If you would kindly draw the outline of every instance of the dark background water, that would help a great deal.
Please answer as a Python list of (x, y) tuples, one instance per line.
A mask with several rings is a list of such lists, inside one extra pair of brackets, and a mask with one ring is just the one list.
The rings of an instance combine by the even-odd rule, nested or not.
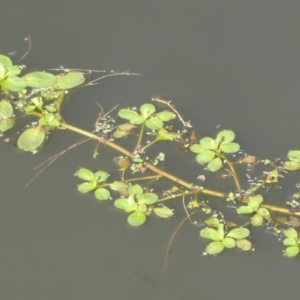
[[(28, 46), (23, 39), (28, 35), (32, 36), (33, 48), (24, 61), (30, 71), (63, 66), (88, 69), (131, 70), (144, 76), (115, 77), (105, 80), (99, 86), (81, 90), (70, 98), (64, 107), (65, 118), (69, 123), (91, 130), (98, 111), (96, 100), (107, 110), (117, 103), (125, 106), (146, 103), (153, 95), (172, 99), (175, 105), (197, 129), (199, 136), (215, 135), (217, 125), (235, 130), (244, 150), (262, 157), (284, 157), (289, 149), (300, 148), (297, 136), (299, 105), (300, 46), (299, 39), (300, 26), (298, 1), (68, 1), (10, 1), (1, 2), (0, 22), (1, 42), (0, 52), (4, 54), (17, 50), (16, 58), (20, 58)], [(162, 275), (164, 255), (170, 236), (185, 214), (180, 212), (175, 219), (167, 221), (153, 219), (142, 228), (131, 228), (126, 224), (125, 215), (111, 207), (111, 203), (99, 203), (90, 196), (77, 194), (73, 173), (81, 166), (112, 170), (105, 154), (112, 158), (116, 153), (102, 152), (96, 162), (92, 158), (93, 144), (85, 144), (70, 152), (50, 167), (28, 188), (23, 187), (34, 175), (34, 166), (78, 140), (77, 135), (59, 131), (54, 134), (46, 148), (37, 155), (24, 154), (1, 140), (1, 179), (0, 242), (1, 282), (0, 294), (2, 299), (184, 299), (251, 299), (255, 297), (267, 299), (292, 298), (297, 292), (298, 260), (285, 260), (281, 254), (282, 248), (273, 236), (261, 234), (257, 229), (253, 234), (256, 252), (246, 254), (229, 251), (215, 258), (201, 256), (206, 243), (198, 238), (198, 229), (188, 224), (184, 225), (173, 244), (168, 271)], [(172, 160), (172, 152), (168, 162), (173, 171), (192, 181), (189, 165)], [(285, 197), (293, 191), (282, 191), (279, 197)]]

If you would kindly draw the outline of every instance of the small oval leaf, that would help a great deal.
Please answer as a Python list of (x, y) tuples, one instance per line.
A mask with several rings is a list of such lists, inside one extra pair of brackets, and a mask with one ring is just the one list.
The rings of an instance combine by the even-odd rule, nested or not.
[(76, 174), (79, 178), (83, 180), (90, 181), (93, 179), (94, 175), (94, 174), (91, 170), (84, 168), (80, 168), (76, 173)]
[(163, 128), (164, 125), (162, 121), (159, 119), (155, 117), (154, 118), (148, 119), (145, 121), (145, 126), (152, 130), (157, 130), (161, 128)]
[(85, 80), (83, 73), (79, 72), (70, 72), (65, 75), (60, 75), (56, 76), (57, 80), (53, 88), (57, 90), (65, 90), (74, 88), (79, 86), (83, 84)]
[(142, 213), (136, 212), (134, 212), (130, 214), (127, 219), (128, 223), (132, 226), (139, 226), (145, 223), (146, 219), (146, 216)]
[(208, 163), (207, 168), (210, 172), (215, 172), (219, 170), (222, 166), (222, 160), (219, 158), (221, 157), (217, 157), (215, 158)]
[(154, 213), (159, 217), (164, 218), (168, 218), (174, 216), (174, 214), (173, 210), (167, 207), (155, 207), (154, 209)]
[(251, 242), (245, 239), (236, 239), (236, 246), (242, 250), (244, 251), (248, 251), (251, 250), (252, 246)]
[(207, 227), (207, 228), (202, 229), (200, 232), (200, 236), (204, 238), (213, 240), (214, 241), (220, 241), (220, 238), (218, 233), (217, 230), (210, 228)]
[(94, 194), (96, 198), (96, 199), (101, 200), (108, 200), (110, 197), (110, 193), (107, 189), (103, 188), (97, 188), (94, 193)]
[(233, 238), (227, 237), (221, 242), (223, 243), (224, 247), (229, 248), (234, 248), (236, 246), (236, 242)]
[(144, 204), (142, 203), (149, 205), (153, 204), (158, 201), (158, 196), (156, 194), (152, 193), (146, 193), (144, 194), (139, 194), (137, 197), (138, 203), (140, 204)]
[(250, 231), (246, 228), (240, 227), (241, 228), (236, 228), (231, 230), (227, 235), (227, 237), (231, 237), (237, 239), (242, 239), (248, 237), (250, 235)]
[(295, 246), (291, 246), (287, 248), (286, 249), (284, 255), (286, 257), (290, 258), (296, 256), (299, 252), (299, 247)]
[(224, 250), (224, 246), (222, 242), (211, 242), (206, 248), (206, 250), (207, 254), (211, 255), (215, 255), (220, 253)]
[(18, 148), (24, 151), (29, 151), (31, 152), (35, 150), (41, 146), (45, 139), (46, 135), (45, 131), (41, 126), (37, 126), (37, 127), (30, 128), (25, 130), (19, 137), (17, 143)]
[(32, 88), (46, 88), (54, 85), (57, 81), (57, 80), (56, 76), (50, 73), (44, 72), (33, 72), (25, 75), (21, 78), (26, 82), (27, 86), (28, 86)]

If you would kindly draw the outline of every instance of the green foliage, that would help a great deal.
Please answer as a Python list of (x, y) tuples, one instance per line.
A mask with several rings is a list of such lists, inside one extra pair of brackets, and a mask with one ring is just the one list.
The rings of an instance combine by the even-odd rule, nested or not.
[(263, 207), (260, 207), (263, 201), (263, 197), (259, 194), (256, 195), (250, 196), (249, 195), (247, 205), (244, 205), (237, 208), (237, 213), (240, 214), (252, 214), (251, 223), (254, 226), (260, 226), (263, 224), (263, 220), (270, 220), (270, 214), (269, 210)]
[(288, 155), (289, 161), (286, 161), (283, 166), (286, 170), (290, 170), (292, 171), (296, 170), (300, 170), (300, 151), (298, 150), (292, 150), (294, 151), (289, 151)]
[(36, 150), (40, 147), (41, 147), (46, 137), (46, 133), (42, 126), (37, 126), (25, 130), (19, 137), (17, 141), (17, 145), (20, 150), (32, 152)]
[[(129, 196), (126, 198), (120, 198), (114, 201), (114, 205), (115, 207), (123, 210), (128, 213), (132, 213), (128, 216), (127, 221), (131, 226), (139, 226), (143, 224), (146, 220), (146, 214), (148, 210), (150, 205), (152, 205), (158, 201), (158, 196), (154, 193), (145, 193), (141, 186), (136, 184), (129, 187), (128, 192)], [(167, 218), (168, 212), (166, 209), (164, 211), (160, 210), (157, 215), (163, 218)], [(168, 215), (171, 216), (171, 214)]]
[(222, 157), (223, 153), (235, 153), (239, 151), (240, 145), (232, 142), (235, 138), (234, 132), (230, 130), (223, 130), (217, 134), (215, 139), (209, 137), (205, 137), (200, 140), (199, 144), (195, 144), (190, 147), (190, 150), (196, 154), (197, 152), (196, 161), (201, 164), (207, 164), (207, 169), (212, 172), (218, 171), (223, 165), (222, 161)]
[(98, 171), (94, 173), (90, 170), (85, 168), (80, 168), (76, 173), (75, 175), (86, 182), (79, 184), (77, 188), (79, 192), (83, 193), (87, 193), (93, 191), (94, 191), (94, 195), (96, 199), (101, 200), (108, 200), (110, 197), (110, 191), (103, 187), (108, 185), (104, 183), (109, 176), (109, 174), (103, 171)]
[[(299, 193), (295, 193), (292, 201), (287, 202), (289, 208), (283, 208), (272, 205), (267, 206), (262, 204), (263, 198), (260, 194), (252, 195), (257, 189), (271, 183), (277, 183), (283, 168), (267, 159), (256, 162), (256, 157), (249, 155), (241, 159), (239, 154), (233, 156), (234, 162), (228, 161), (227, 154), (237, 153), (241, 146), (234, 141), (235, 133), (230, 130), (221, 130), (215, 138), (207, 137), (200, 139), (199, 143), (195, 143), (196, 131), (186, 132), (186, 127), (190, 127), (189, 122), (185, 122), (175, 108), (166, 101), (160, 99), (159, 102), (166, 104), (173, 111), (165, 111), (157, 112), (154, 105), (148, 103), (141, 105), (138, 111), (134, 109), (121, 109), (118, 114), (120, 118), (127, 119), (128, 123), (113, 127), (110, 122), (116, 122), (112, 117), (106, 115), (103, 119), (101, 114), (97, 120), (94, 133), (88, 132), (65, 123), (60, 111), (64, 99), (69, 90), (83, 85), (85, 81), (84, 73), (66, 70), (63, 74), (58, 75), (47, 72), (33, 72), (24, 74), (24, 66), (14, 65), (9, 57), (0, 54), (0, 88), (5, 100), (0, 101), (0, 129), (1, 133), (13, 128), (18, 117), (17, 110), (38, 120), (26, 128), (18, 138), (17, 143), (18, 148), (24, 151), (35, 152), (43, 146), (48, 134), (57, 129), (69, 129), (96, 140), (122, 153), (123, 157), (123, 163), (117, 163), (122, 172), (121, 181), (107, 182), (110, 175), (103, 171), (94, 172), (85, 168), (80, 168), (76, 173), (77, 177), (84, 181), (77, 186), (79, 193), (86, 193), (93, 192), (96, 199), (101, 201), (111, 199), (111, 194), (109, 189), (120, 194), (114, 202), (115, 207), (124, 211), (128, 214), (127, 221), (131, 226), (139, 226), (145, 223), (148, 217), (153, 213), (158, 217), (165, 219), (174, 216), (174, 210), (167, 207), (161, 203), (181, 196), (184, 204), (186, 196), (193, 199), (187, 207), (193, 209), (200, 209), (203, 213), (212, 214), (213, 210), (209, 205), (208, 200), (199, 201), (200, 195), (215, 196), (234, 202), (241, 197), (240, 201), (244, 204), (237, 208), (237, 213), (251, 215), (251, 225), (256, 226), (261, 226), (264, 220), (271, 220), (270, 211), (282, 211), (290, 213), (300, 207), (299, 202), (295, 200), (300, 198)], [(200, 164), (207, 165), (207, 169), (212, 172), (220, 170), (225, 162), (229, 167), (229, 177), (233, 177), (236, 187), (236, 191), (228, 192), (213, 191), (188, 182), (156, 166), (164, 160), (165, 154), (161, 153), (147, 156), (144, 150), (155, 142), (160, 141), (179, 141), (181, 149), (187, 154), (190, 150), (196, 154), (196, 161)], [(252, 245), (248, 238), (250, 234), (249, 230), (221, 219), (212, 216), (204, 221), (207, 227), (200, 231), (200, 236), (210, 240), (205, 252), (210, 255), (215, 255), (222, 252), (226, 248), (238, 248), (244, 251), (252, 250)], [(246, 164), (251, 167), (260, 162), (266, 165), (271, 165), (275, 168), (264, 179), (246, 191), (251, 196), (243, 197), (243, 190), (240, 186), (238, 177), (235, 171), (235, 166), (237, 162)], [(167, 178), (176, 184), (170, 193), (163, 192), (163, 198), (159, 199), (158, 194), (147, 190), (138, 184), (128, 184), (142, 180), (153, 180), (145, 186), (155, 189), (153, 181), (162, 177)], [(287, 247), (284, 256), (289, 257), (297, 256), (300, 249), (300, 241), (296, 229), (290, 229), (284, 231), (285, 238), (282, 243)], [(125, 137), (131, 134), (138, 135), (138, 141), (131, 152), (108, 139), (108, 132), (110, 137), (119, 138)], [(300, 170), (300, 150), (293, 150), (288, 153), (288, 160), (283, 165), (284, 170)], [(184, 130), (180, 131), (164, 124), (177, 117), (184, 125)], [(152, 171), (155, 175), (151, 174), (144, 177), (124, 179), (124, 175), (126, 168), (132, 174)], [(151, 129), (145, 133), (155, 138), (143, 147), (145, 128)], [(198, 179), (204, 180), (206, 176), (200, 175)], [(184, 205), (189, 220), (193, 222)], [(236, 228), (228, 230), (227, 226)], [(189, 138), (184, 137), (189, 134)]]
[(217, 229), (206, 227), (200, 231), (200, 236), (204, 238), (209, 239), (213, 241), (206, 248), (206, 253), (210, 255), (215, 255), (220, 253), (226, 248), (232, 248), (237, 247), (244, 251), (249, 251), (252, 247), (251, 243), (247, 240), (244, 239), (250, 235), (250, 231), (246, 228), (241, 228), (243, 227), (233, 229), (226, 233), (225, 230), (224, 224), (216, 221), (216, 218), (213, 217), (206, 220), (206, 223), (211, 224), (214, 226), (217, 225)]
[(143, 124), (148, 128), (152, 130), (157, 130), (163, 128), (164, 124), (163, 123), (171, 120), (175, 118), (176, 117), (174, 113), (166, 111), (167, 112), (162, 112), (155, 115), (154, 114), (156, 110), (154, 105), (152, 104), (143, 104), (140, 108), (140, 115), (136, 110), (130, 109), (121, 109), (118, 114), (121, 118), (128, 120), (131, 124), (135, 125), (139, 125)]
[(3, 100), (0, 103), (0, 132), (4, 132), (10, 129), (14, 126), (15, 122), (15, 118), (13, 116), (14, 113), (13, 108), (9, 101)]
[(283, 255), (289, 258), (296, 256), (299, 253), (300, 249), (300, 241), (298, 233), (295, 229), (291, 228), (289, 229), (288, 229), (283, 232), (286, 238), (283, 240), (283, 244), (286, 246), (288, 246), (285, 251)]

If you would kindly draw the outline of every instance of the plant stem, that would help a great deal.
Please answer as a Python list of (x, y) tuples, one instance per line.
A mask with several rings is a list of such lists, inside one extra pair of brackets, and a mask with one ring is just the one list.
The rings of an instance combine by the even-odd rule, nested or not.
[[(227, 198), (227, 193), (205, 189), (202, 187), (197, 186), (193, 186), (193, 184), (183, 180), (169, 173), (162, 170), (147, 162), (144, 162), (145, 167), (162, 176), (191, 190), (195, 192), (222, 198)], [(135, 158), (135, 154), (114, 143), (94, 134), (76, 127), (63, 122), (62, 121), (61, 127), (78, 133), (96, 140), (106, 145), (131, 158)]]
[(231, 171), (236, 187), (240, 195), (242, 194), (242, 191), (239, 180), (234, 167), (232, 163), (228, 160), (224, 154), (221, 155), (224, 160), (225, 160)]
[(136, 152), (141, 143), (144, 131), (144, 123), (141, 127), (139, 134), (138, 140), (135, 147), (133, 152)]

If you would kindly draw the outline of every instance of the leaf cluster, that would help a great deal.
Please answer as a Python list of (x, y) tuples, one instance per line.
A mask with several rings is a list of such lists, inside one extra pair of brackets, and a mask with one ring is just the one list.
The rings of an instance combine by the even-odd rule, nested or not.
[(205, 228), (200, 231), (200, 236), (207, 239), (212, 240), (208, 245), (205, 250), (207, 254), (211, 255), (215, 255), (220, 253), (226, 248), (232, 248), (237, 247), (244, 251), (249, 251), (252, 247), (251, 242), (246, 239), (250, 234), (250, 231), (246, 228), (241, 227), (233, 229), (226, 233), (224, 224), (219, 222), (218, 219), (214, 218), (213, 222), (217, 229), (215, 229), (208, 227)]
[(261, 226), (263, 222), (264, 218), (266, 220), (270, 220), (270, 214), (269, 210), (263, 207), (260, 207), (263, 201), (263, 197), (259, 194), (255, 195), (253, 195), (248, 197), (248, 201), (247, 205), (244, 205), (237, 208), (237, 213), (240, 214), (252, 214), (251, 220), (251, 224), (254, 226)]
[(139, 226), (145, 223), (146, 219), (146, 216), (150, 214), (153, 210), (156, 215), (162, 218), (168, 218), (173, 216), (173, 211), (166, 207), (152, 207), (158, 200), (158, 195), (154, 193), (144, 193), (143, 189), (140, 185), (136, 184), (129, 187), (128, 190), (128, 197), (116, 199), (114, 203), (114, 206), (119, 209), (123, 210), (128, 213), (130, 213), (127, 219), (128, 223), (133, 226)]
[(288, 246), (285, 251), (284, 254), (286, 257), (290, 258), (295, 256), (299, 253), (300, 249), (300, 241), (298, 233), (295, 229), (291, 228), (289, 229), (288, 229), (283, 232), (286, 238), (283, 240), (283, 244), (286, 246)]
[(132, 109), (121, 109), (118, 114), (121, 118), (128, 120), (130, 124), (135, 125), (139, 125), (143, 124), (148, 128), (152, 130), (157, 130), (163, 128), (165, 122), (175, 119), (176, 115), (172, 112), (166, 111), (160, 112), (155, 114), (156, 110), (154, 105), (152, 104), (144, 104), (140, 106), (139, 113), (136, 110)]
[(235, 138), (235, 133), (230, 130), (223, 130), (217, 134), (216, 138), (214, 139), (210, 137), (206, 137), (202, 138), (199, 142), (191, 146), (190, 149), (192, 152), (197, 153), (196, 161), (201, 164), (207, 164), (207, 169), (212, 172), (218, 171), (223, 165), (222, 158), (222, 153), (236, 153), (240, 148), (240, 144), (232, 142)]

